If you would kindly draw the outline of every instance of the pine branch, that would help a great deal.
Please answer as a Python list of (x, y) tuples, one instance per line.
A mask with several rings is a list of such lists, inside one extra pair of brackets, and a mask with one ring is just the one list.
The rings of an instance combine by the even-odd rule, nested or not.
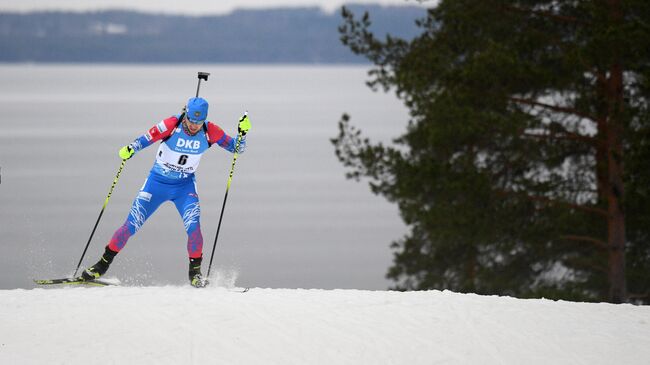
[[(586, 69), (590, 69), (594, 70), (591, 72), (594, 74), (598, 81), (604, 84), (606, 84), (608, 80), (604, 73), (597, 69), (599, 68), (595, 67), (589, 67)], [(584, 61), (582, 62), (583, 66), (585, 64)]]
[(567, 263), (578, 267), (585, 268), (589, 268), (593, 270), (604, 273), (608, 272), (607, 267), (600, 265), (592, 263), (586, 262), (583, 260), (579, 260), (576, 258), (571, 258), (564, 261)]
[(504, 195), (516, 195), (521, 196), (528, 200), (533, 201), (541, 202), (547, 204), (551, 206), (562, 206), (571, 208), (599, 215), (605, 217), (609, 216), (606, 210), (599, 208), (586, 206), (568, 202), (549, 198), (547, 197), (531, 195), (525, 193), (513, 191), (503, 190), (498, 190), (497, 193)]
[(523, 195), (528, 199), (532, 201), (537, 201), (545, 203), (551, 205), (560, 205), (579, 210), (600, 215), (606, 217), (608, 214), (606, 210), (600, 208), (590, 207), (569, 202), (552, 199), (547, 197), (530, 195)]
[(523, 137), (539, 139), (567, 140), (575, 141), (575, 140), (587, 142), (591, 144), (595, 144), (598, 142), (595, 138), (578, 134), (576, 133), (568, 132), (560, 135), (554, 134), (542, 134), (522, 133)]
[(572, 235), (566, 235), (559, 238), (572, 241), (591, 243), (595, 245), (599, 248), (603, 250), (607, 250), (608, 246), (609, 247), (607, 243), (601, 240), (586, 236)]
[(534, 106), (540, 107), (563, 113), (574, 115), (596, 122), (597, 118), (588, 114), (581, 112), (577, 109), (548, 104), (539, 102), (531, 99), (527, 99), (514, 97), (510, 97), (509, 100), (518, 103)]
[(592, 23), (576, 17), (557, 14), (550, 11), (535, 10), (531, 9), (526, 9), (514, 6), (503, 6), (503, 9), (506, 11), (516, 12), (522, 14), (539, 16), (542, 17), (567, 23), (586, 25), (590, 25)]
[(628, 299), (639, 299), (650, 298), (650, 292), (645, 292), (647, 293), (628, 293)]

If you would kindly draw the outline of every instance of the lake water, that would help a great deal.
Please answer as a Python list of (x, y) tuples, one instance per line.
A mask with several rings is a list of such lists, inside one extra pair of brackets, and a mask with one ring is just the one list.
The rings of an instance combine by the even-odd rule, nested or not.
[[(234, 135), (239, 116), (248, 109), (252, 125), (246, 152), (238, 158), (212, 268), (221, 284), (260, 287), (386, 289), (390, 284), (384, 276), (393, 259), (389, 244), (406, 233), (395, 206), (370, 192), (367, 184), (346, 180), (329, 139), (337, 135), (339, 118), (344, 111), (374, 140), (388, 141), (404, 130), (409, 113), (395, 95), (372, 92), (365, 84), (368, 68), (363, 66), (233, 65), (206, 65), (0, 65), (0, 250), (0, 288), (32, 288), (31, 279), (70, 275), (76, 266), (120, 163), (117, 151), (163, 118), (178, 113), (188, 98), (196, 93), (197, 71), (211, 72), (210, 80), (201, 84), (201, 95), (210, 101), (209, 119)], [(172, 203), (163, 204), (119, 254), (107, 276), (119, 278), (123, 283), (148, 285), (183, 284), (187, 282), (186, 237), (181, 220)], [(155, 144), (128, 161), (84, 259), (84, 265), (94, 264), (116, 228), (124, 222), (131, 203), (149, 172), (157, 148)], [(203, 157), (197, 174), (198, 192), (201, 200), (204, 243), (204, 274), (211, 253), (232, 155), (214, 145)]]

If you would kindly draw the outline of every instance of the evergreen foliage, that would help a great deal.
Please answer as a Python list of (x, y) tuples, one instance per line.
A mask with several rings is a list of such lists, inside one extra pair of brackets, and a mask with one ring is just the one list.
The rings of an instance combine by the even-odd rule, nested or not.
[(416, 23), (422, 34), (409, 41), (389, 36), (379, 40), (369, 29), (371, 22), (367, 11), (360, 19), (343, 7), (343, 23), (339, 28), (342, 42), (357, 54), (363, 55), (375, 64), (368, 83), (373, 89), (395, 90), (411, 112), (407, 130), (390, 145), (370, 142), (352, 123), (346, 113), (339, 123), (339, 135), (332, 140), (339, 160), (348, 168), (349, 178), (368, 178), (372, 191), (397, 204), (410, 232), (394, 244), (394, 263), (387, 275), (399, 290), (440, 289), (480, 293), (577, 300), (650, 303), (650, 109), (650, 3), (642, 0), (581, 1), (491, 0), (443, 0)]

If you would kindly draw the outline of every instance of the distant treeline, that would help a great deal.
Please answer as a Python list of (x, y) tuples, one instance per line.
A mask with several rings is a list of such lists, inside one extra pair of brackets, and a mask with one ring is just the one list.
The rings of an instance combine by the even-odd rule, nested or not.
[[(340, 43), (337, 27), (343, 22), (340, 13), (327, 14), (316, 8), (284, 8), (268, 10), (238, 10), (227, 15), (199, 17), (149, 14), (124, 11), (110, 11), (79, 13), (66, 12), (10, 13), (0, 13), (0, 62), (225, 62), (266, 63), (366, 63), (365, 58), (355, 55)], [(389, 34), (408, 38), (418, 34), (415, 20), (426, 15), (426, 10), (417, 7), (350, 6), (358, 14), (368, 9), (373, 15), (373, 29), (376, 34)]]

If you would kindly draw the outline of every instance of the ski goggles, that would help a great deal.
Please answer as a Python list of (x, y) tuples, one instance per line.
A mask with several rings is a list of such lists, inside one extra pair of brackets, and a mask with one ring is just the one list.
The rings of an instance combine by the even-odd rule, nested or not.
[(191, 123), (196, 125), (200, 125), (204, 123), (206, 121), (204, 120), (193, 120), (189, 118), (186, 115), (186, 120)]

